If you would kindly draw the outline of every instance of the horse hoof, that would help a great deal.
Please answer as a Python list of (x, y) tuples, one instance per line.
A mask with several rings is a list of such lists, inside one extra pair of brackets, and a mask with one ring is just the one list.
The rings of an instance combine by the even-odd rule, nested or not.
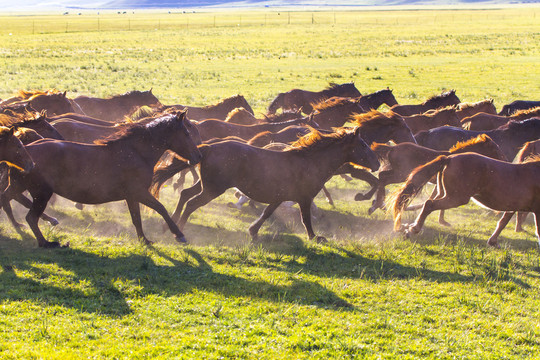
[(60, 223), (59, 222), (56, 218), (51, 218), (49, 221), (50, 225), (55, 226), (56, 226)]
[(78, 210), (83, 210), (84, 206), (84, 205), (80, 203), (76, 203), (75, 206)]
[(439, 224), (446, 227), (450, 227), (452, 226), (449, 222), (442, 220), (444, 221), (439, 221)]
[(372, 206), (372, 208), (371, 206), (368, 210), (368, 215), (371, 215), (377, 208)]
[(317, 236), (313, 239), (316, 243), (321, 244), (327, 244), (328, 242), (328, 241), (325, 237), (321, 236)]
[(365, 195), (361, 193), (357, 193), (354, 198), (355, 201), (360, 201), (367, 200)]
[(183, 245), (188, 244), (187, 239), (186, 240), (185, 236), (180, 236), (182, 237), (176, 236), (175, 239), (178, 243)]

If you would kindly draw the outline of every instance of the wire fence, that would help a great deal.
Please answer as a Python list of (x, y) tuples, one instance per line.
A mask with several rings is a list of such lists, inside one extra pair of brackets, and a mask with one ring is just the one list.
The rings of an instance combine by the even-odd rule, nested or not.
[(168, 30), (181, 30), (229, 27), (249, 27), (326, 24), (331, 25), (412, 25), (419, 24), (436, 25), (442, 22), (449, 23), (491, 22), (495, 20), (518, 22), (528, 18), (531, 23), (536, 23), (538, 8), (534, 8), (527, 11), (522, 9), (504, 10), (489, 10), (481, 12), (468, 10), (438, 11), (434, 10), (414, 11), (322, 11), (318, 12), (298, 11), (259, 11), (235, 13), (231, 12), (213, 13), (180, 12), (158, 13), (151, 13), (127, 11), (105, 14), (98, 14), (66, 13), (62, 15), (36, 16), (0, 16), (0, 21), (3, 25), (0, 29), (0, 35), (12, 35), (86, 32), (131, 31)]

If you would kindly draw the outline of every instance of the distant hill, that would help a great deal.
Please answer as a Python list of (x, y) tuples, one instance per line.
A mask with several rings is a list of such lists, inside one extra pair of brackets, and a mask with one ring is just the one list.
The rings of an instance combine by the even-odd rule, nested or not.
[(209, 8), (272, 7), (332, 7), (355, 6), (385, 6), (406, 5), (410, 6), (421, 5), (442, 5), (501, 4), (540, 3), (540, 0), (511, 1), (507, 0), (436, 0), (432, 1), (422, 0), (345, 0), (341, 1), (317, 0), (205, 0), (194, 1), (190, 0), (68, 0), (24, 0), (16, 2), (12, 0), (0, 0), (0, 12), (19, 10), (58, 9), (140, 9)]

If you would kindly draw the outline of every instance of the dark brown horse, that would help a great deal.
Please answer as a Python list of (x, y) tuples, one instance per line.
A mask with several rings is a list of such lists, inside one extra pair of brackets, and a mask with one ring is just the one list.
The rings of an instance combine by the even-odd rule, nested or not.
[(298, 89), (294, 89), (287, 92), (278, 94), (276, 98), (271, 103), (268, 108), (268, 114), (272, 114), (276, 113), (278, 109), (287, 110), (302, 110), (303, 113), (310, 114), (313, 110), (312, 105), (320, 102), (328, 98), (335, 97), (358, 97), (362, 95), (355, 86), (354, 83), (346, 83), (342, 84), (330, 83), (330, 85), (324, 90), (316, 92)]
[(509, 104), (503, 106), (499, 115), (505, 116), (509, 116), (515, 113), (516, 111), (529, 109), (540, 106), (540, 101), (539, 101), (538, 101), (516, 100)]
[[(508, 222), (515, 211), (534, 212), (537, 229), (536, 234), (540, 242), (540, 159), (520, 164), (515, 164), (497, 160), (473, 153), (465, 153), (447, 156), (440, 156), (428, 163), (415, 169), (409, 176), (407, 182), (396, 192), (393, 204), (394, 226), (396, 230), (404, 231), (407, 235), (419, 233), (427, 217), (432, 211), (454, 208), (468, 203), (472, 198), (488, 208), (499, 211), (506, 211), (493, 234), (488, 241), (488, 245), (497, 246), (497, 238), (500, 232)], [(401, 226), (401, 214), (411, 200), (431, 178), (437, 174), (437, 196), (425, 202), (421, 212), (412, 224)]]
[(418, 114), (409, 116), (404, 116), (403, 119), (413, 134), (415, 134), (421, 131), (447, 125), (452, 126), (460, 126), (459, 118), (456, 113), (456, 109), (453, 105), (448, 107), (430, 110), (422, 114)]
[(457, 109), (456, 113), (459, 119), (461, 120), (465, 118), (481, 112), (491, 114), (496, 114), (496, 109), (492, 99), (488, 99), (473, 103), (460, 103), (456, 105)]
[(333, 97), (312, 105), (314, 110), (311, 115), (313, 115), (313, 120), (318, 124), (320, 129), (328, 130), (331, 131), (335, 127), (341, 127), (353, 116), (358, 113), (364, 113), (366, 110), (360, 106), (360, 98)]
[(253, 110), (243, 95), (237, 95), (222, 100), (216, 104), (201, 107), (178, 105), (167, 106), (177, 109), (188, 109), (189, 119), (200, 121), (208, 119), (214, 119), (225, 120), (229, 112), (236, 108), (242, 107), (250, 113), (254, 114)]
[(432, 109), (435, 109), (452, 105), (456, 105), (460, 103), (459, 98), (455, 95), (455, 90), (451, 90), (438, 95), (433, 96), (428, 99), (423, 103), (418, 105), (396, 105), (391, 108), (391, 110), (403, 116), (410, 116), (416, 114), (420, 114)]
[(453, 146), (456, 142), (465, 141), (484, 133), (497, 143), (507, 158), (512, 160), (525, 142), (535, 140), (540, 138), (540, 118), (534, 118), (518, 122), (510, 122), (503, 126), (494, 130), (482, 131), (474, 131), (464, 130), (460, 128), (447, 126), (437, 128), (427, 131), (423, 131), (415, 135), (418, 144), (436, 150), (446, 150)]
[(38, 241), (39, 247), (58, 247), (60, 243), (47, 241), (43, 236), (38, 226), (38, 218), (43, 212), (53, 192), (75, 202), (90, 204), (99, 204), (113, 201), (126, 200), (138, 237), (146, 243), (150, 243), (143, 233), (139, 208), (139, 203), (146, 205), (161, 215), (179, 242), (185, 242), (184, 236), (169, 216), (164, 206), (148, 192), (152, 179), (154, 166), (166, 150), (171, 150), (191, 162), (197, 163), (202, 157), (192, 139), (192, 133), (197, 131), (185, 118), (185, 112), (166, 115), (144, 125), (138, 123), (127, 127), (121, 132), (99, 144), (91, 145), (55, 140), (44, 140), (29, 144), (26, 148), (36, 165), (28, 174), (14, 178), (5, 194), (6, 201), (25, 190), (30, 191), (33, 201), (26, 219)]
[[(439, 151), (426, 148), (416, 144), (408, 143), (402, 143), (394, 146), (390, 146), (383, 144), (375, 144), (372, 148), (379, 158), (383, 165), (379, 173), (379, 180), (376, 191), (376, 196), (370, 209), (368, 210), (369, 214), (373, 213), (375, 210), (384, 206), (385, 188), (389, 184), (399, 183), (407, 180), (408, 175), (417, 167), (429, 162), (441, 155), (449, 155), (467, 152), (473, 152), (499, 160), (507, 161), (497, 144), (490, 139), (487, 135), (483, 134), (477, 137), (462, 143), (458, 143), (448, 151)], [(444, 220), (444, 213), (442, 210), (438, 221), (443, 225), (449, 226), (450, 224)], [(373, 195), (369, 193), (362, 197), (366, 198)]]
[[(316, 237), (311, 224), (311, 203), (326, 182), (342, 164), (350, 162), (370, 168), (374, 171), (378, 170), (379, 164), (374, 154), (361, 138), (357, 129), (340, 129), (335, 133), (324, 135), (316, 130), (302, 138), (287, 151), (275, 151), (258, 148), (234, 141), (225, 141), (200, 148), (203, 155), (200, 166), (201, 180), (192, 187), (183, 190), (177, 207), (172, 219), (178, 219), (185, 203), (186, 207), (179, 221), (180, 228), (186, 223), (191, 213), (220, 195), (230, 188), (235, 187), (255, 201), (269, 204), (258, 219), (249, 228), (250, 236), (255, 240), (262, 224), (283, 201), (293, 201), (299, 203), (303, 222), (309, 238), (319, 241), (326, 241), (321, 237)], [(160, 186), (164, 181), (188, 165), (178, 162), (170, 167), (156, 170), (154, 181), (154, 193), (158, 192)]]
[(520, 121), (535, 117), (540, 117), (540, 107), (530, 109), (520, 110), (509, 116), (503, 116), (495, 114), (481, 113), (462, 119), (461, 124), (462, 127), (467, 130), (473, 130), (477, 131), (482, 130), (490, 130), (495, 129), (504, 125), (510, 121)]
[(7, 113), (9, 112), (21, 114), (28, 111), (36, 111), (40, 112), (45, 111), (50, 115), (57, 115), (72, 112), (74, 111), (70, 101), (66, 96), (66, 92), (51, 91), (50, 93), (42, 93), (40, 92), (24, 100), (19, 101), (0, 106), (0, 113)]
[(154, 95), (151, 88), (149, 91), (132, 91), (106, 98), (100, 98), (85, 96), (79, 96), (73, 99), (80, 107), (86, 115), (103, 120), (114, 122), (122, 121), (126, 115), (130, 114), (135, 108), (145, 105), (152, 106), (157, 106), (161, 105), (159, 101)]
[(393, 94), (391, 89), (387, 88), (370, 94), (361, 96), (359, 104), (363, 108), (367, 111), (372, 110), (377, 110), (382, 104), (386, 104), (387, 106), (391, 107), (398, 104), (398, 103)]

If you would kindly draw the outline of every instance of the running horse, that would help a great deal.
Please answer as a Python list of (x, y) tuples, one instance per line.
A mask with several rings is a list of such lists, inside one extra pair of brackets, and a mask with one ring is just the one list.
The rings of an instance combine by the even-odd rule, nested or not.
[(236, 108), (242, 107), (251, 114), (254, 114), (253, 110), (243, 95), (237, 95), (222, 100), (216, 104), (201, 107), (178, 105), (166, 106), (166, 108), (170, 107), (182, 110), (187, 110), (190, 119), (200, 121), (208, 119), (214, 119), (225, 120), (230, 111)]
[(459, 118), (456, 113), (456, 109), (453, 105), (448, 107), (431, 110), (421, 114), (417, 114), (403, 117), (407, 125), (413, 134), (417, 134), (418, 132), (447, 125), (452, 126), (460, 126)]
[(92, 145), (56, 140), (43, 140), (27, 145), (26, 149), (35, 163), (35, 167), (29, 173), (13, 176), (10, 185), (4, 194), (6, 202), (26, 190), (30, 192), (33, 200), (26, 219), (37, 240), (40, 247), (52, 248), (61, 246), (58, 242), (50, 242), (45, 239), (38, 226), (38, 220), (53, 193), (79, 203), (92, 204), (99, 204), (113, 201), (126, 200), (138, 238), (146, 244), (151, 243), (143, 233), (139, 204), (146, 205), (161, 215), (178, 242), (185, 243), (186, 239), (168, 214), (164, 206), (147, 191), (151, 185), (154, 166), (166, 150), (174, 151), (191, 163), (197, 163), (202, 157), (193, 140), (197, 137), (196, 129), (185, 117), (185, 112), (177, 112), (160, 117), (144, 125), (137, 123), (128, 126), (108, 139)]
[[(454, 208), (467, 204), (473, 198), (484, 206), (497, 211), (505, 211), (494, 232), (488, 241), (488, 246), (498, 246), (497, 237), (508, 222), (515, 211), (533, 212), (535, 216), (537, 238), (540, 243), (540, 158), (534, 158), (527, 162), (518, 164), (510, 163), (471, 153), (449, 155), (442, 155), (430, 162), (415, 169), (409, 176), (406, 183), (395, 193), (392, 208), (394, 220), (394, 230), (403, 231), (408, 236), (420, 232), (428, 215), (433, 211)], [(433, 176), (437, 176), (437, 196), (425, 202), (420, 213), (412, 224), (401, 225), (401, 214), (411, 200)]]
[(298, 89), (294, 89), (287, 92), (278, 94), (268, 107), (268, 114), (272, 114), (276, 113), (278, 109), (287, 110), (297, 110), (301, 109), (303, 113), (310, 114), (313, 110), (312, 104), (320, 102), (328, 98), (335, 97), (351, 97), (355, 98), (361, 96), (361, 94), (352, 82), (342, 84), (330, 83), (326, 89), (316, 92)]
[(391, 89), (387, 88), (367, 95), (361, 95), (359, 104), (367, 111), (372, 110), (377, 110), (382, 104), (386, 104), (389, 107), (399, 104), (395, 98)]
[(415, 105), (396, 105), (390, 108), (391, 110), (403, 116), (410, 116), (416, 114), (420, 114), (432, 109), (435, 109), (452, 105), (456, 105), (460, 103), (459, 98), (455, 95), (455, 90), (451, 90), (438, 95), (436, 95), (431, 97), (421, 104)]
[(40, 112), (45, 111), (49, 115), (58, 115), (75, 111), (72, 104), (66, 96), (66, 92), (51, 91), (49, 92), (37, 92), (34, 95), (30, 96), (26, 99), (0, 106), (0, 113), (17, 113), (22, 114), (29, 111), (36, 111)]
[[(311, 220), (311, 206), (314, 198), (320, 191), (325, 183), (341, 165), (350, 162), (367, 167), (376, 172), (379, 166), (377, 158), (360, 136), (359, 128), (342, 129), (330, 134), (323, 134), (316, 130), (301, 138), (286, 151), (266, 150), (235, 141), (224, 141), (200, 147), (203, 158), (200, 164), (201, 179), (193, 186), (182, 191), (177, 207), (172, 217), (182, 228), (194, 211), (222, 194), (231, 187), (235, 187), (252, 199), (259, 202), (269, 204), (258, 219), (249, 226), (249, 233), (253, 239), (257, 239), (258, 232), (263, 223), (283, 201), (293, 201), (299, 204), (303, 223), (309, 238), (321, 242), (327, 241), (322, 237), (316, 236), (313, 230)], [(166, 167), (157, 169), (154, 176), (153, 191), (156, 195), (163, 182), (189, 165), (178, 160)]]
[(483, 113), (478, 113), (469, 117), (465, 118), (461, 120), (461, 125), (463, 129), (476, 131), (483, 130), (492, 130), (502, 126), (511, 121), (522, 121), (530, 118), (539, 117), (540, 115), (540, 106), (529, 109), (519, 110), (508, 116), (503, 116), (495, 114)]
[(145, 91), (130, 91), (123, 94), (117, 95), (107, 98), (101, 98), (85, 96), (79, 96), (73, 99), (76, 104), (80, 106), (85, 115), (99, 119), (114, 122), (122, 121), (125, 117), (138, 107), (146, 105), (149, 106), (160, 106), (162, 105), (152, 92), (152, 89)]

